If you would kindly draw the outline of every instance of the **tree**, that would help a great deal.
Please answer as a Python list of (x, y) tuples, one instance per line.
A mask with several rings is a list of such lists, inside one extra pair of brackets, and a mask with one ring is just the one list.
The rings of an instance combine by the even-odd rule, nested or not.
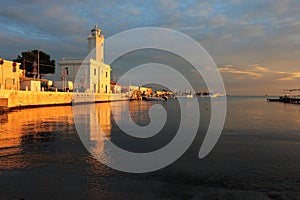
[(20, 68), (26, 70), (26, 76), (29, 77), (33, 77), (34, 75), (33, 71), (34, 69), (34, 65), (36, 65), (36, 70), (38, 70), (38, 68), (37, 64), (39, 63), (39, 73), (40, 75), (47, 74), (51, 74), (55, 73), (55, 60), (51, 60), (51, 56), (46, 53), (42, 51), (38, 50), (31, 50), (33, 51), (21, 52), (21, 55), (18, 55), (16, 59), (13, 60), (22, 64), (21, 65)]

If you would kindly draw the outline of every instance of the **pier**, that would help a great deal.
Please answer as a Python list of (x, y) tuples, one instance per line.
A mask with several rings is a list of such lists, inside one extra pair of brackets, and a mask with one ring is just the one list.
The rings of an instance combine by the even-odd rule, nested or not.
[(294, 97), (280, 96), (282, 97), (276, 98), (268, 98), (267, 101), (270, 102), (278, 102), (287, 103), (296, 104), (300, 104), (300, 98)]
[(278, 102), (294, 104), (300, 104), (300, 96), (298, 95), (294, 95), (291, 93), (298, 91), (300, 91), (300, 89), (285, 89), (284, 91), (286, 92), (287, 91), (290, 93), (288, 94), (283, 96), (279, 96), (279, 98), (268, 98), (267, 101), (270, 102)]

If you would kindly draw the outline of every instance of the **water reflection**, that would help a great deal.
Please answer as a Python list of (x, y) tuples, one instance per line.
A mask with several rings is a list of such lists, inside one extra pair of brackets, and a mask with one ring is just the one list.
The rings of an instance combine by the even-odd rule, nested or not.
[[(229, 98), (228, 105), (228, 114), (224, 131), (216, 146), (209, 156), (201, 160), (197, 157), (202, 141), (201, 137), (196, 138), (193, 144), (183, 157), (167, 168), (156, 172), (136, 175), (117, 172), (103, 165), (95, 159), (86, 151), (78, 137), (74, 125), (72, 107), (56, 107), (29, 109), (9, 113), (0, 116), (0, 178), (1, 182), (0, 197), (6, 199), (41, 199), (45, 196), (54, 199), (67, 199), (74, 198), (84, 199), (88, 197), (94, 198), (121, 199), (125, 195), (139, 199), (155, 199), (166, 196), (171, 199), (177, 199), (184, 190), (196, 199), (203, 194), (208, 194), (212, 197), (218, 192), (220, 199), (226, 192), (228, 198), (247, 199), (248, 195), (256, 190), (253, 199), (257, 198), (256, 194), (266, 197), (260, 199), (269, 199), (268, 195), (280, 194), (287, 199), (297, 199), (299, 195), (300, 156), (299, 152), (300, 106), (291, 104), (267, 103), (265, 99), (259, 98), (253, 99)], [(163, 105), (171, 116), (170, 120), (160, 134), (145, 142), (130, 140), (116, 125), (116, 121), (125, 121), (129, 118), (124, 116), (123, 110), (129, 107), (133, 121), (141, 125), (147, 125), (149, 118), (148, 111), (153, 102), (125, 102), (103, 103), (97, 104), (92, 108), (81, 111), (80, 116), (81, 122), (86, 125), (86, 138), (93, 147), (93, 151), (105, 154), (107, 159), (111, 159), (105, 144), (109, 140), (122, 147), (128, 147), (129, 151), (143, 150), (147, 152), (160, 147), (170, 141), (178, 123), (175, 113), (179, 105), (175, 102), (168, 101)], [(200, 99), (201, 117), (200, 129), (198, 135), (206, 132), (201, 123), (209, 124), (210, 103)], [(97, 141), (98, 133), (90, 134), (95, 125), (100, 126), (106, 136)], [(117, 115), (112, 116), (112, 109), (117, 110)], [(206, 196), (202, 199), (215, 199)], [(190, 107), (187, 99), (185, 106)], [(241, 191), (249, 192), (242, 195)], [(213, 189), (207, 191), (208, 186)]]
[[(89, 134), (89, 138), (87, 138), (89, 141), (90, 145), (89, 147), (90, 151), (98, 155), (103, 155), (105, 143), (105, 140), (110, 140), (111, 130), (112, 125), (111, 124), (111, 102), (106, 102), (108, 103), (104, 103), (92, 105), (84, 105), (84, 107), (88, 108), (86, 109), (87, 113), (84, 114), (84, 119), (88, 118), (89, 127), (87, 130), (87, 134)], [(100, 126), (101, 130), (104, 135), (104, 138), (99, 131), (98, 126)], [(110, 156), (105, 156), (108, 157), (104, 159), (110, 159)], [(95, 112), (94, 116), (93, 112)]]
[[(80, 138), (87, 149), (94, 155), (99, 158), (103, 161), (108, 163), (113, 161), (110, 155), (110, 149), (106, 147), (105, 143), (108, 139), (114, 142), (117, 146), (121, 146), (121, 148), (135, 148), (139, 146), (133, 138), (122, 132), (116, 124), (116, 122), (120, 123), (124, 123), (130, 126), (132, 122), (128, 119), (132, 119), (134, 123), (143, 126), (148, 124), (150, 120), (148, 112), (152, 105), (151, 103), (147, 102), (139, 102), (135, 101), (131, 102), (123, 101), (118, 101), (120, 102), (93, 104), (79, 105), (75, 105), (73, 108), (74, 119), (76, 123), (76, 128), (79, 134)], [(127, 113), (123, 110), (129, 109), (130, 116), (127, 116)], [(114, 114), (113, 116), (112, 110), (114, 110)]]
[(115, 102), (111, 104), (112, 108), (114, 111), (113, 120), (120, 123), (124, 122), (125, 123), (129, 123), (127, 113), (123, 111), (129, 109), (130, 116), (133, 121), (137, 124), (141, 126), (144, 126), (150, 123), (150, 118), (148, 112), (152, 105), (150, 102), (140, 101), (131, 101), (130, 103), (125, 101), (121, 101), (119, 102)]
[(8, 119), (8, 117), (7, 113), (2, 113), (4, 114), (0, 114), (0, 125), (7, 123)]
[(247, 130), (252, 130), (252, 134), (264, 134), (269, 133), (274, 134), (288, 130), (292, 130), (295, 131), (299, 130), (300, 126), (299, 122), (300, 106), (293, 104), (285, 104), (276, 102), (272, 103), (267, 103), (266, 98), (251, 98), (231, 97), (228, 103), (228, 111), (226, 120), (225, 129), (232, 129), (239, 130), (238, 133), (242, 133)]
[(33, 167), (41, 164), (34, 161), (39, 157), (35, 157), (36, 152), (34, 152), (38, 146), (37, 145), (55, 141), (57, 133), (64, 133), (59, 136), (60, 139), (67, 139), (69, 134), (68, 130), (70, 130), (72, 125), (72, 113), (69, 107), (51, 107), (47, 108), (28, 109), (11, 112), (4, 115), (5, 123), (0, 123), (0, 153), (1, 159), (0, 166), (2, 169), (21, 168)]

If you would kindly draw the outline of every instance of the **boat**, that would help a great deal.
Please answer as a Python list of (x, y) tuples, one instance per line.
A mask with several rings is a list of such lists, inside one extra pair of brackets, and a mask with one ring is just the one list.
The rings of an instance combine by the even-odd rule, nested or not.
[(225, 95), (218, 93), (214, 93), (209, 96), (212, 98), (213, 98), (225, 96)]
[(216, 98), (221, 96), (225, 96), (224, 95), (217, 93), (202, 93), (204, 94), (200, 95), (202, 98), (206, 98), (207, 97), (212, 98)]
[(145, 96), (144, 95), (143, 100), (148, 101), (167, 101), (167, 98), (166, 97), (162, 97), (150, 96)]

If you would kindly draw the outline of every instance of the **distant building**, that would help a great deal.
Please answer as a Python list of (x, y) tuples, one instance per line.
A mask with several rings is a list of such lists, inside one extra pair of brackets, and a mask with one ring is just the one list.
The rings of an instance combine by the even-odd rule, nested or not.
[(24, 77), (25, 72), (24, 71), (20, 69), (20, 63), (15, 62), (7, 60), (0, 58), (0, 89), (6, 89), (11, 90), (9, 89), (19, 90), (20, 88), (20, 78)]
[[(104, 63), (104, 36), (101, 31), (96, 24), (88, 36), (88, 49), (89, 57), (85, 59), (66, 59), (64, 58), (60, 59), (59, 65), (62, 70), (62, 77), (64, 81), (72, 81), (74, 84), (74, 91), (79, 90), (87, 92), (105, 94), (111, 93), (110, 86), (110, 77), (111, 67)], [(76, 77), (78, 81), (75, 81)]]
[(115, 94), (121, 94), (122, 90), (122, 85), (117, 83), (113, 81), (110, 81), (110, 85), (112, 93)]
[(139, 87), (139, 89), (142, 93), (143, 95), (147, 95), (147, 96), (152, 94), (153, 93), (152, 88), (144, 87)]
[(138, 86), (134, 86), (130, 85), (132, 86), (122, 86), (121, 91), (121, 93), (125, 93), (129, 96), (134, 99), (139, 99), (143, 96), (151, 96), (153, 92), (152, 89), (152, 88)]
[(173, 95), (174, 95), (174, 93), (170, 91), (156, 91), (155, 95), (156, 94), (157, 96), (161, 96), (168, 95), (166, 96)]
[(39, 92), (41, 91), (41, 81), (39, 80), (35, 80), (32, 78), (27, 78), (20, 81), (20, 90), (32, 91)]

